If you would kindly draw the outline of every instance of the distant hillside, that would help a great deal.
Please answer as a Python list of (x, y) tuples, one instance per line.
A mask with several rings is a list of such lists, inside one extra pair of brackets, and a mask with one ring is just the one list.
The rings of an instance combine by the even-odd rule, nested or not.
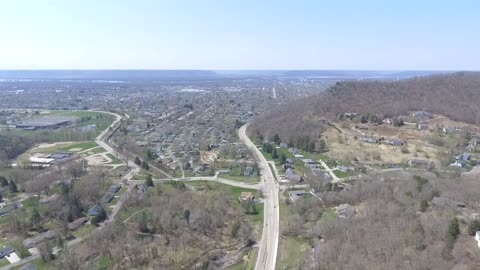
[(442, 75), (436, 75), (396, 81), (347, 81), (338, 83), (319, 95), (294, 101), (273, 109), (252, 123), (252, 130), (266, 136), (278, 133), (283, 141), (287, 141), (293, 138), (306, 135), (316, 138), (322, 132), (323, 126), (320, 121), (321, 117), (332, 118), (337, 114), (350, 112), (382, 114), (388, 117), (401, 114), (405, 114), (409, 111), (421, 110), (441, 114), (456, 120), (471, 123), (480, 123), (480, 73), (467, 72)]

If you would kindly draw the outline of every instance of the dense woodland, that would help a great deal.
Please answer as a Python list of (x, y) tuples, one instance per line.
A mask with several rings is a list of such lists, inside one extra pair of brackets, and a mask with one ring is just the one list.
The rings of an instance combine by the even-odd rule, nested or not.
[[(478, 180), (473, 177), (449, 175), (440, 176), (429, 173), (418, 175), (404, 172), (387, 175), (381, 180), (367, 176), (346, 190), (334, 191), (324, 187), (320, 188), (319, 196), (322, 200), (312, 197), (287, 206), (290, 214), (282, 227), (282, 235), (305, 239), (313, 249), (306, 253), (301, 269), (314, 269), (318, 270), (337, 269), (477, 269), (480, 262), (477, 244), (472, 235), (479, 228), (474, 219), (469, 213), (476, 212), (480, 206), (480, 198), (475, 194), (479, 187)], [(334, 223), (316, 223), (326, 210), (342, 203), (349, 203), (357, 210), (357, 214), (350, 220), (338, 220)], [(462, 201), (467, 205), (466, 210), (432, 206), (432, 199), (437, 196)]]
[(254, 132), (267, 136), (273, 136), (274, 133), (278, 133), (283, 141), (287, 141), (298, 136), (309, 136), (316, 139), (324, 128), (324, 118), (332, 119), (340, 114), (349, 113), (375, 114), (387, 117), (392, 117), (414, 111), (420, 110), (444, 115), (455, 120), (476, 124), (480, 123), (480, 73), (468, 72), (457, 73), (393, 81), (351, 81), (339, 82), (321, 94), (283, 104), (266, 113), (252, 124)]

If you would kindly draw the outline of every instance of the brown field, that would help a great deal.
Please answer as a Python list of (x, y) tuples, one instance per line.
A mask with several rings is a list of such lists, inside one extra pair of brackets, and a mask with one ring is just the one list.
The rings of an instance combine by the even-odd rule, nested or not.
[[(356, 123), (344, 121), (340, 123), (335, 123), (346, 133), (341, 133), (337, 130), (333, 128), (329, 128), (323, 135), (329, 150), (329, 157), (339, 160), (350, 161), (356, 158), (359, 162), (366, 164), (393, 163), (404, 163), (411, 159), (426, 159), (438, 164), (440, 159), (450, 150), (448, 146), (440, 147), (429, 143), (429, 139), (437, 134), (441, 133), (436, 124), (432, 124), (435, 128), (423, 131), (417, 130), (415, 125), (405, 125), (399, 128), (389, 125), (363, 124), (362, 126), (368, 126), (367, 130), (354, 129)], [(394, 146), (382, 144), (374, 144), (361, 141), (354, 138), (362, 135), (401, 139), (407, 142), (405, 146)], [(477, 127), (468, 124), (456, 122), (446, 118), (438, 118), (431, 120), (438, 122), (438, 127), (447, 126), (471, 130)]]

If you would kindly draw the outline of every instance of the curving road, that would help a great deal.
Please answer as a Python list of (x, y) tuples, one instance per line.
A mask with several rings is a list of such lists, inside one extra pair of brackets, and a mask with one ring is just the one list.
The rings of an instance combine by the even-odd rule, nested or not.
[[(115, 116), (116, 118), (114, 122), (107, 128), (96, 137), (95, 142), (99, 145), (103, 147), (106, 151), (115, 156), (122, 156), (112, 148), (104, 141), (105, 137), (111, 130), (111, 128), (114, 128), (122, 118), (121, 116), (115, 113), (102, 111), (93, 111), (96, 112), (107, 113)], [(104, 224), (111, 222), (115, 219), (114, 218), (121, 208), (124, 202), (128, 192), (125, 192), (115, 206), (105, 223), (98, 227), (96, 229), (86, 236), (75, 239), (66, 243), (70, 247), (75, 245), (81, 242), (86, 238), (92, 235), (96, 232), (101, 230), (105, 227)], [(36, 259), (40, 258), (40, 254), (35, 254), (28, 257), (22, 259), (14, 263), (1, 267), (0, 270), (7, 270), (19, 266), (23, 265), (32, 261)], [(128, 165), (132, 168), (129, 172), (124, 178), (130, 181), (141, 169), (133, 162), (129, 161)], [(129, 191), (132, 189), (130, 187)]]
[[(253, 183), (251, 184), (223, 178), (219, 177), (218, 178), (218, 173), (214, 176), (208, 177), (200, 176), (196, 177), (180, 178), (158, 179), (153, 179), (154, 182), (162, 182), (177, 181), (181, 182), (202, 181), (208, 181), (215, 182), (227, 185), (232, 186), (248, 189), (261, 189), (263, 186), (259, 183)], [(143, 180), (132, 180), (129, 182), (140, 184), (146, 182)]]
[(239, 138), (252, 152), (258, 161), (262, 179), (264, 198), (264, 219), (263, 230), (256, 262), (255, 269), (260, 270), (274, 270), (275, 268), (278, 247), (279, 235), (279, 185), (275, 180), (270, 169), (267, 161), (263, 155), (247, 136), (246, 131), (248, 124), (246, 124), (239, 129)]

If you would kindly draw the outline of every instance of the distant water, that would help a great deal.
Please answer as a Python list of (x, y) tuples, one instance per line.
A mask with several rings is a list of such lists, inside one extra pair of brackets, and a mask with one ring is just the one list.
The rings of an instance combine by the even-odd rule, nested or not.
[(136, 81), (164, 81), (187, 80), (221, 79), (240, 78), (272, 78), (321, 79), (330, 80), (335, 79), (339, 80), (354, 79), (399, 79), (445, 73), (449, 73), (453, 71), (373, 71), (351, 70), (221, 70), (217, 71), (199, 70), (0, 70), (0, 82), (26, 82), (31, 81), (54, 80), (81, 82), (86, 80), (97, 83), (124, 83)]

